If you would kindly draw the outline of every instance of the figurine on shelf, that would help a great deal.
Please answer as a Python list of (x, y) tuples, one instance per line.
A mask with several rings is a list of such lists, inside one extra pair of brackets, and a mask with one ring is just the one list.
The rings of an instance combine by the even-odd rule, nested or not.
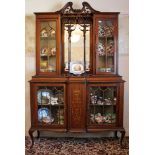
[(105, 54), (105, 48), (104, 44), (103, 44), (99, 42), (97, 48), (97, 54), (100, 56), (104, 56)]
[(56, 48), (51, 48), (50, 50), (50, 54), (53, 56), (57, 55), (56, 54)]
[(112, 105), (112, 102), (110, 98), (106, 99), (103, 100), (105, 101), (104, 104), (107, 105)]
[(64, 94), (62, 93), (58, 95), (57, 94), (59, 104), (63, 104), (64, 102)]
[(98, 36), (101, 37), (107, 37), (112, 36), (112, 34), (114, 30), (114, 26), (110, 26), (104, 25), (99, 24), (98, 29)]
[(115, 106), (116, 104), (117, 98), (115, 97), (114, 96), (113, 103)]
[(106, 114), (105, 114), (104, 118), (104, 122), (109, 123), (115, 123), (116, 121), (116, 114), (112, 113), (108, 113)]
[(48, 37), (48, 34), (46, 28), (43, 28), (40, 33), (40, 36), (43, 37)]
[(54, 97), (51, 97), (51, 101), (50, 104), (53, 105), (57, 105), (58, 104), (57, 100), (58, 102), (58, 98)]
[(103, 105), (103, 98), (101, 97), (100, 96), (98, 100), (97, 101), (98, 106), (99, 105)]
[(103, 26), (104, 36), (109, 37), (110, 37), (114, 34), (112, 34), (114, 30), (114, 26), (109, 26), (105, 25)]
[(50, 72), (54, 72), (55, 70), (55, 66), (53, 65), (48, 65), (48, 71)]
[(50, 50), (46, 47), (42, 48), (41, 49), (41, 53), (42, 57), (43, 55), (47, 55), (49, 51)]
[(90, 114), (90, 119), (93, 124), (95, 121), (95, 115), (94, 114)]
[(106, 68), (106, 72), (111, 72), (111, 68)]
[(96, 104), (97, 102), (97, 96), (95, 95), (91, 95), (90, 99), (91, 97), (91, 104)]
[(95, 116), (95, 121), (98, 123), (103, 123), (103, 115), (102, 117), (101, 113), (97, 113)]
[[(104, 37), (104, 32), (103, 27), (100, 23), (98, 26), (98, 36), (100, 37)], [(100, 22), (102, 22), (101, 20)]]

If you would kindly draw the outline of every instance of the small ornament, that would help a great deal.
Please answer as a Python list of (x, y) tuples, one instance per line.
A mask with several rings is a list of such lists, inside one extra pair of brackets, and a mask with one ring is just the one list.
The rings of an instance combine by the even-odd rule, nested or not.
[(42, 48), (41, 49), (41, 55), (47, 55), (49, 51), (50, 50), (46, 47)]
[(48, 34), (46, 28), (43, 28), (40, 33), (41, 37), (48, 37)]
[(95, 122), (95, 118), (94, 114), (90, 114), (90, 119), (93, 124)]
[(54, 55), (52, 56), (56, 55), (56, 48), (51, 48), (51, 55)]
[(103, 115), (102, 117), (101, 113), (97, 113), (95, 116), (95, 121), (98, 123), (102, 123), (103, 121)]
[(104, 44), (100, 43), (98, 43), (97, 49), (97, 53), (100, 57), (101, 56), (105, 55), (105, 48)]
[(115, 97), (113, 100), (113, 104), (116, 105), (117, 98)]
[(96, 95), (92, 95), (91, 98), (91, 102), (92, 104), (96, 104), (97, 102), (97, 96)]
[(112, 105), (112, 102), (110, 98), (106, 99), (104, 99), (105, 103), (105, 105)]
[(50, 101), (51, 105), (57, 105), (58, 104), (57, 100), (58, 102), (58, 98), (51, 97), (51, 103)]

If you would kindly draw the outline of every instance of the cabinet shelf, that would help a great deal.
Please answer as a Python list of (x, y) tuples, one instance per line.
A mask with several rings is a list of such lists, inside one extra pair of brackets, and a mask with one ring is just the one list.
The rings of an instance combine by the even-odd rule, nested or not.
[(104, 105), (106, 104), (102, 105), (94, 104), (88, 104), (91, 106), (116, 106), (116, 104)]
[(56, 55), (48, 54), (40, 54), (41, 57), (50, 57), (48, 56), (56, 57)]
[(107, 37), (103, 36), (98, 36), (98, 38), (103, 40), (104, 39), (113, 39), (115, 37), (113, 36), (105, 36)]
[(54, 105), (50, 104), (38, 104), (38, 106), (50, 106), (55, 107), (64, 106), (64, 104), (58, 104)]
[(38, 125), (43, 126), (63, 126), (65, 124), (61, 124), (57, 122), (50, 123), (40, 122), (39, 121)]
[(114, 54), (106, 54), (102, 55), (97, 55), (100, 57), (105, 57), (106, 56), (110, 57), (114, 57)]
[(40, 37), (40, 40), (55, 40), (57, 38), (55, 37)]

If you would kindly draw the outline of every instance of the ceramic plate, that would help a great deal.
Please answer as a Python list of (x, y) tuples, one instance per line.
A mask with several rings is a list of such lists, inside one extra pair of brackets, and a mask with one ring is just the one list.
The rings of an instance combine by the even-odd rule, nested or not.
[(49, 102), (50, 100), (51, 90), (47, 89), (40, 89), (37, 94), (38, 103), (41, 104), (41, 103), (44, 104), (51, 104)]
[(38, 120), (41, 122), (49, 123), (54, 121), (54, 118), (52, 117), (51, 116), (50, 110), (47, 108), (40, 108), (38, 111)]

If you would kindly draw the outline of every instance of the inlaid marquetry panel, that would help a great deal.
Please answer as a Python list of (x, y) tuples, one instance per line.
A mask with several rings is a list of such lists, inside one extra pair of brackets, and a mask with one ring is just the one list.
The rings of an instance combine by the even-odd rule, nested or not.
[(69, 130), (79, 131), (83, 131), (85, 128), (85, 115), (86, 117), (85, 113), (86, 109), (85, 94), (85, 85), (80, 83), (72, 83), (74, 84), (70, 84), (69, 87), (70, 94), (69, 99), (69, 105), (70, 111), (69, 116), (70, 114), (69, 118), (70, 124), (69, 122), (69, 127), (70, 129)]

